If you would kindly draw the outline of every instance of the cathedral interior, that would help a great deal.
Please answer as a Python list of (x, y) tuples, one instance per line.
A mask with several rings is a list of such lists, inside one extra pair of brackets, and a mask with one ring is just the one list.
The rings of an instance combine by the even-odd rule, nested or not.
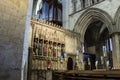
[(0, 3), (0, 80), (120, 80), (120, 0), (2, 0)]

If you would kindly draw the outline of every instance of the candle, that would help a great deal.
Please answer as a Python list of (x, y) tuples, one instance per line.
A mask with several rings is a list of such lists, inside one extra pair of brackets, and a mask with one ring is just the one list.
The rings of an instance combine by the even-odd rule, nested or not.
[(101, 58), (101, 64), (104, 64), (103, 57), (102, 55)]
[(98, 65), (98, 61), (97, 62), (96, 60), (95, 65)]
[(88, 58), (88, 65), (91, 65), (90, 60), (90, 58)]
[(106, 69), (109, 70), (109, 61), (110, 60), (106, 61)]
[(103, 56), (101, 56), (101, 61), (103, 61)]
[(88, 58), (88, 62), (90, 62), (90, 58)]
[(106, 51), (105, 53), (104, 51), (103, 56), (106, 57), (107, 55)]
[(98, 64), (98, 61), (95, 62), (96, 69), (98, 69), (98, 66), (97, 68)]
[(106, 62), (107, 68), (109, 65), (109, 61)]

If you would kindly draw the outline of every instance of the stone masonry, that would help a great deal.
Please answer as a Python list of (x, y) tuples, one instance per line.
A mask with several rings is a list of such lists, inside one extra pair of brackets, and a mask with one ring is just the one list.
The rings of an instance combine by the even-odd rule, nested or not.
[(0, 80), (20, 80), (21, 76), (21, 69), (22, 59), (23, 49), (23, 45), (25, 29), (26, 17), (26, 13), (28, 5), (28, 0), (2, 0), (0, 3)]

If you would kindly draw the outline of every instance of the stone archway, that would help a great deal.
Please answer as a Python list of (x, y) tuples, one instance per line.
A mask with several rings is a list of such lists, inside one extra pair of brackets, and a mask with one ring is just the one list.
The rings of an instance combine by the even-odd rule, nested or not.
[(74, 27), (74, 31), (78, 33), (80, 33), (81, 37), (82, 44), (83, 42), (84, 44), (84, 39), (85, 33), (91, 23), (95, 22), (97, 20), (103, 22), (101, 23), (105, 23), (104, 24), (107, 28), (109, 33), (107, 34), (112, 34), (114, 32), (113, 21), (113, 20), (109, 14), (102, 10), (95, 8), (91, 8), (89, 9), (82, 13), (82, 14), (78, 19)]
[(105, 24), (107, 27), (110, 33), (108, 34), (112, 34), (113, 30), (113, 29), (112, 25), (113, 21), (110, 15), (104, 11), (96, 8), (91, 8), (89, 9), (82, 13), (82, 14), (78, 19), (78, 20), (75, 25), (74, 28), (75, 32), (77, 32), (81, 34), (81, 38), (84, 43), (84, 38), (85, 32), (89, 24), (95, 19), (102, 21), (104, 24), (105, 22)]

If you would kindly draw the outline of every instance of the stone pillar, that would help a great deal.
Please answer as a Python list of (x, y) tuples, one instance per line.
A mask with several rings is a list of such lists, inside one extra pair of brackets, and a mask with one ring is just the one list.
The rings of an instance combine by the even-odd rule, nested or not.
[(28, 4), (28, 0), (4, 0), (0, 2), (0, 80), (24, 80), (26, 79), (27, 69), (27, 59), (28, 45), (29, 27), (31, 15), (30, 15), (27, 13), (29, 3), (30, 4), (30, 1), (32, 5), (32, 0), (29, 0), (29, 2)]
[(117, 68), (118, 64), (120, 64), (120, 49), (119, 51), (120, 47), (119, 42), (120, 44), (119, 38), (119, 34), (115, 33), (116, 34), (113, 34), (112, 38), (113, 50), (112, 54), (113, 58), (113, 68)]
[(28, 7), (26, 11), (27, 12), (26, 16), (25, 27), (24, 39), (23, 44), (23, 51), (22, 58), (21, 71), (21, 80), (27, 80), (27, 75), (28, 61), (28, 49), (29, 43), (30, 39), (29, 41), (30, 37), (30, 25), (31, 21), (32, 11), (33, 0), (28, 0)]

